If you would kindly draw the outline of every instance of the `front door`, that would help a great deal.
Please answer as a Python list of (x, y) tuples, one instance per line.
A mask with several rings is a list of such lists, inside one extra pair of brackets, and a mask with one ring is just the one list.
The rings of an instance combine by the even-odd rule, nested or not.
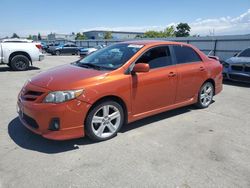
[(176, 91), (177, 76), (176, 71), (176, 67), (173, 63), (173, 60), (168, 46), (159, 46), (151, 49), (147, 51), (138, 59), (136, 63), (147, 63), (150, 67), (150, 71), (145, 73), (136, 73), (133, 75), (131, 75), (131, 85), (132, 113), (136, 116), (148, 112), (155, 110), (174, 104)]

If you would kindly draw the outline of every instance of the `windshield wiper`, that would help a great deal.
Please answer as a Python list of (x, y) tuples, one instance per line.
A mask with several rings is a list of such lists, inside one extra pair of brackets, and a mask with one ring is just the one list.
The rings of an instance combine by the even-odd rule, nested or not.
[(87, 68), (91, 68), (99, 70), (103, 69), (102, 68), (102, 67), (91, 63), (78, 63), (78, 66)]

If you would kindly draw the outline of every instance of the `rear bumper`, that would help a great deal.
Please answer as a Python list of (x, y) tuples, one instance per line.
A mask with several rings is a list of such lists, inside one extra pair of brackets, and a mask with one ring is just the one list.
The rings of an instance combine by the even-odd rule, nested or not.
[(45, 55), (43, 54), (41, 55), (39, 55), (39, 61), (41, 61), (45, 59)]

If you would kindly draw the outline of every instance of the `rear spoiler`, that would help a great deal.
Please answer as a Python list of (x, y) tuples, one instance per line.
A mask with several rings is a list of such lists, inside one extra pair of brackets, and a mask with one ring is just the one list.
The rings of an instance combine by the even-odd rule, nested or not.
[(214, 56), (208, 55), (207, 57), (211, 59), (213, 59), (217, 61), (219, 61), (219, 57), (218, 56)]

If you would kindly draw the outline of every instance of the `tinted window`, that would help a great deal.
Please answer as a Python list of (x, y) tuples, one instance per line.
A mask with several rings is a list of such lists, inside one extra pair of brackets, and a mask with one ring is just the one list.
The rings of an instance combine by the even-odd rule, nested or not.
[(64, 47), (70, 47), (70, 45), (64, 45)]
[(186, 63), (195, 62), (201, 61), (201, 59), (197, 53), (191, 48), (186, 46), (173, 46), (175, 52), (177, 63), (178, 64)]
[(246, 49), (239, 54), (238, 57), (250, 57), (250, 48), (248, 49)]
[(75, 45), (71, 45), (71, 47), (78, 47)]
[(158, 47), (151, 49), (143, 54), (137, 61), (136, 63), (145, 63), (149, 64), (149, 65), (151, 69), (154, 68), (164, 67), (165, 66), (172, 65), (172, 59), (171, 59), (169, 47), (165, 46), (163, 47)]

